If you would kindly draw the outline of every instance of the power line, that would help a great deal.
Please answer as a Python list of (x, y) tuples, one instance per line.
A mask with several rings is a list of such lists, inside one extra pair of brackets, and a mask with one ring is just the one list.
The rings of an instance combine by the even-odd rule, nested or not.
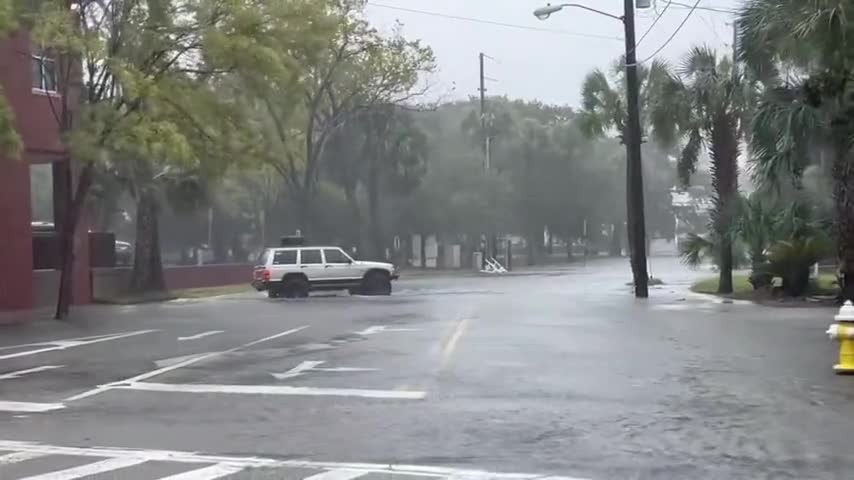
[(635, 63), (638, 65), (644, 63), (652, 59), (666, 47), (673, 39), (684, 26), (692, 15), (696, 10), (701, 0), (697, 0), (694, 5), (677, 28), (665, 42), (651, 55), (644, 59)]
[(643, 41), (652, 30), (658, 22), (663, 16), (672, 3), (672, 1), (668, 1), (666, 5), (658, 15), (653, 22), (646, 31), (635, 44), (635, 49)]
[(668, 2), (679, 8), (689, 8), (699, 10), (703, 10), (711, 12), (731, 14), (739, 13), (736, 10), (719, 7), (711, 7), (701, 6), (697, 5), (696, 7), (688, 4), (672, 1), (674, 2)]
[(436, 12), (412, 9), (408, 8), (388, 5), (371, 2), (367, 2), (367, 4), (375, 7), (388, 9), (453, 20), (470, 22), (516, 29), (541, 32), (561, 35), (581, 37), (622, 41), (621, 37), (584, 33), (538, 27), (494, 21), (471, 17), (453, 15)]

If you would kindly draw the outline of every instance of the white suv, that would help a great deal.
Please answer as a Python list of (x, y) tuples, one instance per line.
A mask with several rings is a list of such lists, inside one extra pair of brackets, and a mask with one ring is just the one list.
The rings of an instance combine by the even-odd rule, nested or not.
[(349, 290), (351, 294), (378, 295), (391, 295), (391, 281), (399, 277), (393, 264), (378, 262), (356, 261), (339, 247), (300, 246), (295, 247), (268, 248), (262, 254), (254, 271), (253, 287), (259, 291), (267, 290), (269, 298), (284, 297), (290, 298), (307, 297), (310, 291), (329, 290)]

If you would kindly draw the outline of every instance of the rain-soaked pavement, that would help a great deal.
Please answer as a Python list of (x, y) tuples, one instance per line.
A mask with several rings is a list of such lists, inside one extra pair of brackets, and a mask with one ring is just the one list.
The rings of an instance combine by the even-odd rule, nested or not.
[(854, 436), (854, 378), (833, 375), (835, 347), (823, 334), (835, 311), (816, 308), (776, 308), (718, 301), (688, 293), (687, 286), (700, 274), (682, 269), (673, 259), (653, 259), (653, 273), (667, 284), (652, 290), (650, 300), (638, 301), (629, 294), (627, 261), (607, 260), (526, 275), (427, 277), (401, 280), (392, 298), (315, 297), (302, 301), (271, 300), (252, 294), (224, 298), (129, 307), (79, 308), (69, 324), (41, 323), (0, 329), (0, 479), (130, 478), (137, 479), (286, 478), (324, 480), (389, 477), (530, 479), (545, 475), (568, 478), (613, 479), (682, 478), (757, 479), (854, 478), (850, 439)]

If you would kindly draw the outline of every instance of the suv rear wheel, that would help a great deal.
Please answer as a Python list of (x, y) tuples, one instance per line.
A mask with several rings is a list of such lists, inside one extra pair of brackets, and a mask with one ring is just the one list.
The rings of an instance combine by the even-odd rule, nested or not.
[(304, 298), (309, 296), (310, 289), (310, 285), (305, 278), (297, 277), (290, 278), (285, 278), (282, 283), (282, 293), (285, 298)]
[(361, 293), (365, 295), (380, 296), (387, 296), (391, 294), (392, 290), (391, 279), (389, 275), (381, 272), (375, 271), (367, 273), (362, 283)]

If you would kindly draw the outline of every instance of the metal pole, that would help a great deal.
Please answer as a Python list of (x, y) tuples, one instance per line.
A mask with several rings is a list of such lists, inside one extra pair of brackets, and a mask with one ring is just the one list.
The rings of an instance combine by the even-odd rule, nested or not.
[(480, 85), (479, 89), (480, 97), (480, 108), (481, 128), (483, 152), (485, 157), (484, 162), (485, 171), (489, 169), (489, 136), (487, 132), (486, 111), (486, 100), (485, 95), (486, 91), (485, 84), (485, 66), (484, 68), (485, 57), (485, 53), (479, 53), (479, 77)]
[(627, 152), (627, 214), (630, 237), (631, 260), (634, 279), (635, 297), (640, 298), (648, 298), (648, 281), (645, 225), (641, 147), (641, 133), (639, 113), (639, 83), (637, 69), (634, 10), (634, 0), (624, 0), (624, 16), (626, 60), (627, 106), (628, 121), (624, 140)]

